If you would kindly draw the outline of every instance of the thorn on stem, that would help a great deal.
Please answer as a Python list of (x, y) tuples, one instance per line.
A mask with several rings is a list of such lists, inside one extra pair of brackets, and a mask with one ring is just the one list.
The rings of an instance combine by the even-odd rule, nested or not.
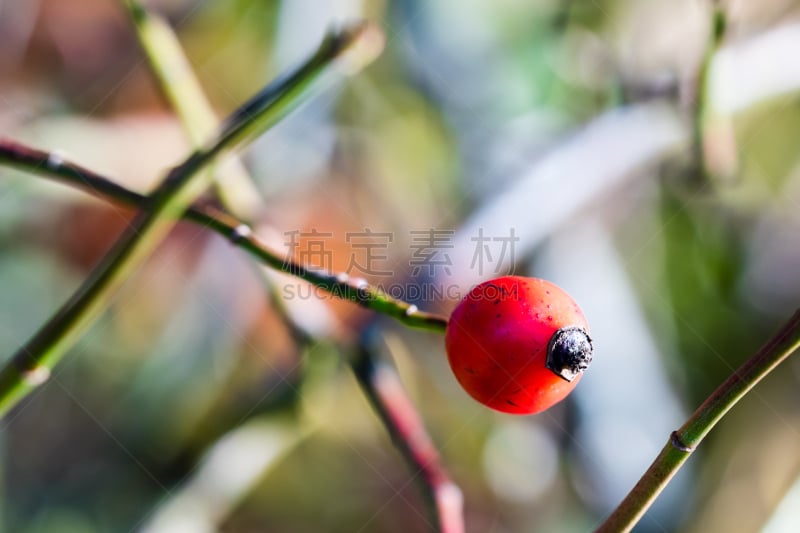
[(41, 385), (49, 379), (51, 375), (50, 369), (44, 366), (38, 366), (22, 372), (22, 380), (28, 385), (32, 387), (36, 387)]
[(251, 236), (252, 232), (251, 228), (245, 224), (240, 224), (233, 229), (230, 233), (228, 237), (230, 242), (235, 245), (242, 241), (242, 240)]
[(677, 431), (673, 431), (670, 436), (670, 441), (672, 446), (676, 449), (683, 452), (688, 453), (692, 453), (695, 449), (695, 447), (684, 444), (679, 435)]
[(55, 150), (49, 153), (46, 164), (48, 169), (53, 170), (58, 170), (64, 163), (64, 155), (60, 150)]

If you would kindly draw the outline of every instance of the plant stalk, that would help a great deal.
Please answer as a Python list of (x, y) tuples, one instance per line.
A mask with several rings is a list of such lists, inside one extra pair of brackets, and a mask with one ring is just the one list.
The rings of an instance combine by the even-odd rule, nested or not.
[(666, 445), (631, 491), (614, 511), (597, 529), (596, 533), (628, 532), (635, 526), (669, 482), (710, 431), (738, 401), (779, 364), (800, 347), (800, 310), (798, 310), (770, 341), (740, 367), (714, 391), (680, 428), (672, 433)]

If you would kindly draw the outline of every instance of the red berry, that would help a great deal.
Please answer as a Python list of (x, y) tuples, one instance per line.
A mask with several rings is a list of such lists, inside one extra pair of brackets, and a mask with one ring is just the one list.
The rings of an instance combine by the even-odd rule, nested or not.
[(543, 411), (565, 398), (575, 386), (592, 359), (592, 345), (586, 320), (575, 301), (559, 287), (543, 279), (507, 276), (482, 283), (474, 288), (457, 306), (450, 317), (446, 333), (446, 349), (450, 365), (459, 383), (476, 400), (495, 410), (516, 414), (531, 414)]

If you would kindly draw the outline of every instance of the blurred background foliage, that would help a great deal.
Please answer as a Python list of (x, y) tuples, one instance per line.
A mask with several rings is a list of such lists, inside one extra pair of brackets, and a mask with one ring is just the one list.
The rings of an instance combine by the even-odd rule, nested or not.
[[(392, 274), (360, 273), (377, 284), (445, 289), (445, 294), (408, 295), (420, 308), (448, 312), (471, 284), (507, 271), (553, 279), (575, 296), (586, 312), (597, 344), (596, 361), (572, 397), (547, 413), (523, 419), (489, 412), (461, 392), (446, 366), (442, 338), (378, 320), (386, 356), (394, 362), (464, 496), (469, 531), (588, 531), (618, 503), (660, 449), (670, 432), (790, 314), (800, 300), (800, 100), (800, 3), (787, 0), (719, 2), (728, 22), (720, 49), (709, 64), (706, 90), (698, 83), (712, 39), (712, 3), (697, 0), (497, 1), (418, 0), (238, 1), (152, 0), (145, 5), (168, 18), (220, 117), (314, 48), (331, 22), (364, 16), (379, 22), (387, 36), (387, 51), (366, 73), (329, 89), (257, 142), (244, 156), (262, 196), (254, 225), (278, 249), (286, 250), (291, 232), (323, 231), (331, 269), (348, 270), (359, 249), (346, 235), (368, 229), (392, 234), (378, 268)], [(56, 369), (52, 380), (2, 421), (1, 529), (20, 532), (179, 531), (413, 531), (425, 529), (424, 509), (414, 481), (347, 370), (348, 344), (374, 317), (348, 303), (316, 298), (298, 281), (275, 275), (290, 315), (316, 338), (311, 346), (299, 347), (284, 326), (248, 259), (225, 242), (192, 226), (180, 225), (147, 265), (130, 280), (106, 315)], [(2, 0), (0, 6), (0, 124), (3, 135), (56, 151), (144, 192), (190, 147), (149, 72), (121, 2), (110, 0)], [(795, 531), (799, 530), (800, 364), (790, 359), (728, 415), (636, 530), (641, 531)], [(75, 288), (133, 215), (130, 211), (15, 171), (0, 168), (0, 354), (11, 354)], [(475, 236), (507, 237), (514, 230), (516, 253), (477, 269)], [(432, 229), (443, 231), (435, 256), (450, 263), (415, 270), (415, 233)]]

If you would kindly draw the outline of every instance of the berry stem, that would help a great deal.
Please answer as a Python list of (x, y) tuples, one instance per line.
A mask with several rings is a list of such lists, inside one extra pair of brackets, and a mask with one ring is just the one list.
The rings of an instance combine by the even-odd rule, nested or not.
[(602, 533), (630, 531), (639, 521), (671, 479), (715, 425), (742, 397), (779, 364), (800, 347), (800, 309), (791, 318), (753, 357), (748, 360), (714, 391), (680, 428), (672, 433), (667, 443), (648, 469), (622, 502), (595, 532)]
[[(408, 326), (443, 333), (447, 325), (447, 318), (438, 314), (420, 311), (416, 306), (390, 296), (379, 289), (359, 280), (350, 278), (345, 274), (307, 267), (271, 249), (254, 233), (247, 230), (248, 226), (226, 212), (213, 206), (198, 204), (191, 205), (183, 214), (181, 219), (194, 223), (220, 235), (267, 266), (275, 270), (291, 274), (335, 295), (377, 312), (391, 317)], [(147, 197), (123, 187), (109, 178), (62, 159), (56, 167), (49, 163), (53, 158), (51, 153), (31, 148), (11, 140), (0, 140), (0, 164), (11, 166), (78, 188), (106, 201), (126, 204), (144, 209), (148, 208)]]

